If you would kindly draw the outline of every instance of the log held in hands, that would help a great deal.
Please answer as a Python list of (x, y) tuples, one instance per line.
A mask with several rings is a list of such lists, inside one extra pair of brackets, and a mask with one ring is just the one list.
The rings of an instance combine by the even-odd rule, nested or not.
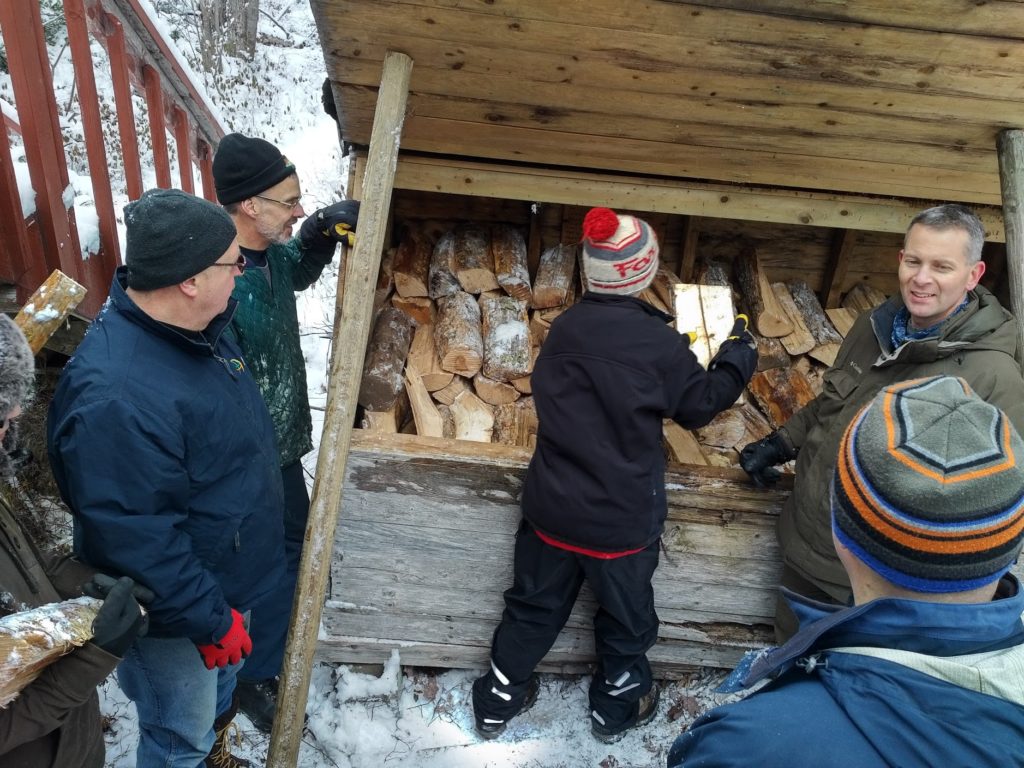
[(388, 52), (384, 59), (381, 85), (374, 119), (363, 186), (358, 238), (346, 269), (341, 319), (335, 337), (336, 354), (332, 357), (326, 413), (292, 615), (267, 765), (271, 768), (293, 768), (297, 762), (312, 666), (328, 576), (365, 350), (371, 324), (374, 291), (382, 253), (413, 60), (402, 53)]

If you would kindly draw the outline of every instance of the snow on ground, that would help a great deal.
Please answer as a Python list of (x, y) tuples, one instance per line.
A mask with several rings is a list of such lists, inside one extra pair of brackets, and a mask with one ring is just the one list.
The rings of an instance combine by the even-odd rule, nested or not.
[[(366, 674), (343, 665), (319, 665), (314, 669), (307, 710), (308, 721), (298, 763), (305, 768), (368, 768), (415, 765), (419, 768), (512, 768), (643, 768), (663, 765), (672, 740), (701, 712), (727, 699), (711, 692), (723, 673), (704, 669), (682, 681), (666, 685), (655, 721), (609, 746), (590, 736), (586, 677), (542, 675), (539, 699), (531, 710), (515, 719), (501, 738), (487, 743), (474, 734), (469, 692), (476, 672), (402, 668), (400, 656), (394, 655), (381, 674)], [(335, 123), (321, 110), (320, 91), (325, 69), (312, 14), (306, 0), (261, 0), (260, 32), (270, 44), (260, 45), (253, 63), (226, 59), (223, 73), (207, 77), (206, 90), (227, 128), (275, 142), (298, 168), (307, 213), (343, 197), (346, 164), (341, 157)], [(315, 438), (322, 428), (337, 273), (337, 260), (315, 286), (300, 295), (299, 309)], [(138, 733), (134, 710), (112, 677), (101, 689), (101, 705), (107, 721), (108, 767), (133, 768)], [(163, 17), (159, 28), (174, 37), (186, 60), (198, 71), (194, 0), (148, 0)], [(86, 168), (72, 175), (84, 251), (96, 243), (94, 214), (90, 210), (92, 193)], [(269, 740), (240, 715), (237, 753), (262, 766)], [(70, 93), (72, 76), (67, 56), (59, 60), (53, 76), (58, 92)], [(317, 456), (316, 450), (304, 460), (310, 486)], [(67, 115), (65, 128), (80, 135), (80, 121)], [(0, 98), (10, 99), (9, 82), (0, 76)], [(143, 170), (148, 186), (155, 179), (151, 166)], [(28, 211), (34, 204), (29, 187), (23, 205)], [(117, 156), (112, 158), (112, 175), (119, 173)], [(109, 93), (109, 83), (99, 82), (101, 93)], [(127, 200), (114, 200), (118, 212)], [(105, 57), (94, 45), (94, 57)], [(75, 155), (73, 139), (68, 152)]]

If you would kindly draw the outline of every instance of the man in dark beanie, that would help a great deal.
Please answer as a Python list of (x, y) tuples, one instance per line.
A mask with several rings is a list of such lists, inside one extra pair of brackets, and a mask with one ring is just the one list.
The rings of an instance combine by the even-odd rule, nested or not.
[(677, 740), (668, 758), (669, 767), (791, 766), (1024, 766), (1024, 597), (1019, 579), (1008, 571), (1020, 554), (1024, 533), (1024, 443), (1005, 413), (980, 399), (963, 379), (939, 376), (887, 386), (855, 416), (843, 436), (831, 485), (833, 543), (852, 584), (854, 607), (840, 608), (787, 592), (801, 629), (787, 644), (742, 663), (723, 688), (740, 691), (766, 679), (773, 681), (743, 701), (708, 712)]
[[(239, 679), (240, 706), (258, 728), (269, 732), (276, 707), (277, 678), (282, 663), (300, 555), (310, 503), (301, 458), (312, 449), (312, 428), (294, 292), (310, 287), (332, 260), (338, 243), (350, 244), (358, 218), (358, 202), (341, 201), (307, 215), (301, 203), (301, 189), (295, 167), (272, 143), (233, 132), (222, 139), (212, 162), (218, 199), (234, 221), (247, 270), (237, 282), (234, 297), (239, 304), (232, 325), (249, 367), (270, 410), (276, 434), (285, 499), (285, 545), (289, 569), (275, 594), (253, 612), (252, 631), (255, 647)], [(292, 237), (293, 224), (305, 217), (296, 237)]]
[[(13, 767), (103, 768), (104, 746), (96, 686), (106, 678), (144, 627), (146, 618), (132, 594), (133, 582), (126, 578), (112, 588), (94, 621), (92, 640), (48, 666), (10, 702), (0, 708), (0, 764)], [(0, 314), (0, 617), (23, 610), (57, 602), (72, 595), (61, 594), (54, 582), (54, 559), (39, 550), (22, 529), (15, 512), (19, 506), (13, 484), (17, 463), (9, 459), (17, 447), (17, 419), (31, 396), (35, 361), (23, 333), (8, 316)]]
[(140, 733), (137, 760), (139, 766), (249, 765), (229, 753), (225, 736), (235, 713), (234, 680), (253, 644), (246, 627), (248, 611), (270, 593), (284, 576), (283, 499), (272, 422), (239, 348), (226, 331), (235, 307), (230, 293), (244, 266), (232, 220), (219, 206), (177, 190), (151, 190), (126, 207), (126, 265), (117, 270), (108, 300), (61, 376), (48, 416), (48, 452), (60, 493), (73, 514), (75, 553), (81, 561), (114, 576), (129, 576), (155, 593), (149, 606), (150, 632), (129, 648), (117, 674), (123, 691), (136, 703)]

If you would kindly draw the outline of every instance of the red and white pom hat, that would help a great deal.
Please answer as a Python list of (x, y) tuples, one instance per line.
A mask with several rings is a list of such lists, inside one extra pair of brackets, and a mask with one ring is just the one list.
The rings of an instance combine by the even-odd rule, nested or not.
[(645, 221), (630, 215), (619, 215), (607, 208), (593, 208), (586, 215), (583, 222), (583, 266), (589, 290), (598, 293), (628, 295), (642, 290), (650, 285), (657, 271), (659, 249), (657, 239), (651, 227)]

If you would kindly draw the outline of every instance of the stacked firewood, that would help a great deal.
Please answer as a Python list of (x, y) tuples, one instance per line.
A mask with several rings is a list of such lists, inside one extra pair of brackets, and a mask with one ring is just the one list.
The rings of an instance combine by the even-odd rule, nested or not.
[[(532, 283), (524, 234), (513, 225), (498, 226), (463, 225), (443, 233), (436, 240), (412, 230), (384, 259), (375, 299), (376, 319), (367, 349), (359, 401), (364, 410), (363, 429), (532, 447), (535, 442), (537, 419), (529, 377), (551, 322), (581, 296), (583, 279), (577, 245), (557, 245), (543, 252)], [(711, 261), (696, 278), (700, 285), (684, 286), (664, 267), (641, 297), (663, 311), (679, 316), (679, 331), (697, 331), (693, 349), (705, 366), (729, 329), (737, 305), (750, 313), (759, 343), (759, 367), (744, 397), (704, 428), (691, 433), (666, 420), (664, 434), (668, 459), (691, 464), (736, 466), (742, 446), (771, 432), (820, 391), (822, 373), (834, 360), (844, 336), (858, 313), (885, 298), (864, 283), (848, 293), (842, 309), (823, 311), (810, 287), (804, 281), (769, 282), (752, 247), (734, 263), (735, 286), (723, 265)]]

